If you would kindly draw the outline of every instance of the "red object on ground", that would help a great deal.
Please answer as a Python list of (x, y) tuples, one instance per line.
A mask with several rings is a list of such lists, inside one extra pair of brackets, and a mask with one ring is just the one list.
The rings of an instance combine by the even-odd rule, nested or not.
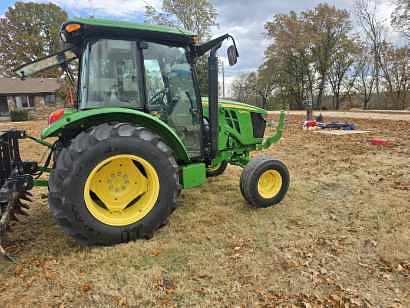
[(317, 126), (317, 122), (314, 120), (307, 120), (306, 122), (305, 120), (304, 126), (308, 128), (315, 127)]
[(391, 142), (387, 140), (379, 138), (374, 138), (370, 140), (370, 143), (373, 145), (381, 145), (385, 146), (387, 145), (391, 145)]

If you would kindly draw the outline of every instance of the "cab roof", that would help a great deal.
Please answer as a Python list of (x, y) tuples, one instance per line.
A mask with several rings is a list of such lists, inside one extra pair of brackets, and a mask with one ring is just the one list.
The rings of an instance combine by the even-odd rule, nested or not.
[(195, 34), (186, 30), (166, 26), (132, 22), (102, 19), (92, 18), (73, 18), (63, 24), (63, 30), (66, 25), (77, 23), (83, 25), (86, 33), (97, 33), (101, 35), (105, 34), (110, 35), (117, 34), (132, 35), (153, 38), (158, 40), (162, 40), (174, 42), (176, 44), (181, 44), (185, 45), (194, 43)]

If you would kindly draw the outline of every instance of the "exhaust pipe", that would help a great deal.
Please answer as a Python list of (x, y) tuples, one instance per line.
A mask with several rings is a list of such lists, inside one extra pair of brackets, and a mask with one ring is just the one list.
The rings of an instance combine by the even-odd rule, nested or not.
[(210, 146), (209, 159), (210, 161), (215, 158), (218, 151), (218, 142), (219, 124), (218, 115), (219, 111), (218, 104), (218, 59), (216, 53), (220, 46), (220, 44), (214, 47), (213, 47), (208, 58), (208, 93), (209, 123), (210, 127), (209, 134)]

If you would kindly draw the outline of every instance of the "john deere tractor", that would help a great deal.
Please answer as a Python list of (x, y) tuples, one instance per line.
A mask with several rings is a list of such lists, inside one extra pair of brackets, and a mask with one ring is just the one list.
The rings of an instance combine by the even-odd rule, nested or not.
[[(61, 67), (76, 86), (76, 97), (74, 105), (54, 112), (49, 116), (48, 127), (43, 130), (40, 138), (33, 137), (20, 130), (3, 131), (0, 138), (0, 235), (4, 234), (9, 222), (19, 214), (23, 214), (31, 195), (30, 190), (35, 186), (47, 186), (49, 191), (48, 198), (49, 207), (57, 223), (71, 236), (81, 243), (92, 245), (111, 245), (141, 238), (150, 238), (177, 207), (177, 198), (181, 190), (201, 186), (210, 177), (222, 174), (228, 164), (243, 167), (240, 183), (241, 192), (248, 203), (254, 207), (265, 208), (281, 202), (288, 190), (289, 174), (284, 163), (264, 156), (251, 159), (250, 152), (268, 148), (280, 139), (284, 128), (285, 113), (281, 113), (275, 133), (271, 136), (264, 136), (267, 112), (263, 109), (237, 102), (224, 100), (218, 101), (218, 64), (217, 51), (226, 39), (234, 43), (226, 50), (230, 65), (236, 64), (239, 55), (233, 37), (227, 34), (201, 44), (193, 33), (169, 27), (94, 19), (72, 19), (61, 26), (61, 38), (66, 48), (58, 53), (19, 68), (16, 72), (23, 79), (56, 66)], [(50, 148), (49, 155), (44, 164), (20, 159), (18, 139), (29, 138)], [(201, 97), (196, 70), (197, 59), (208, 54), (208, 93), (206, 98)], [(71, 67), (74, 62), (79, 63), (75, 74)], [(50, 172), (48, 180), (40, 175)]]

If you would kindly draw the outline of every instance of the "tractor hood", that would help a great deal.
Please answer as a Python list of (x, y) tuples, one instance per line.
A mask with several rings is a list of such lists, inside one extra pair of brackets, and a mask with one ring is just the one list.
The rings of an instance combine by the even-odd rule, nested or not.
[[(237, 109), (244, 111), (253, 112), (265, 115), (267, 114), (267, 110), (251, 105), (235, 101), (220, 99), (219, 102), (219, 106), (225, 109)], [(202, 104), (205, 106), (209, 105), (208, 104), (208, 98), (206, 97), (202, 97)]]

